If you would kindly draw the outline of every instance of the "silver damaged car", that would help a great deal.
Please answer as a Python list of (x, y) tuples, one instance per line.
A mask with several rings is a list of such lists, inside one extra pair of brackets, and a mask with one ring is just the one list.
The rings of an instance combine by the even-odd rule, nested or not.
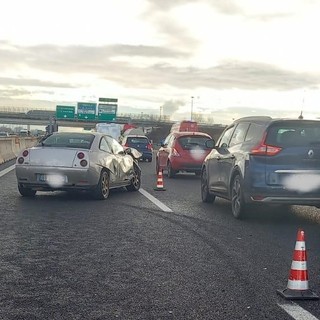
[(58, 190), (67, 191), (82, 190), (90, 192), (94, 198), (103, 200), (108, 198), (110, 189), (124, 187), (129, 191), (135, 191), (139, 190), (141, 182), (141, 170), (138, 164), (138, 160), (141, 156), (140, 152), (133, 148), (126, 148), (120, 145), (114, 138), (102, 133), (92, 132), (88, 133), (76, 132), (56, 132), (46, 137), (35, 146), (21, 151), (17, 158), (15, 168), (19, 191), (22, 196), (30, 197), (35, 195), (37, 191), (54, 191)]

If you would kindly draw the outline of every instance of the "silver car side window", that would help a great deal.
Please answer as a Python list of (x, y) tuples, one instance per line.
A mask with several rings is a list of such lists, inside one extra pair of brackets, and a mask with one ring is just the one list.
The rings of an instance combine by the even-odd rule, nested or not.
[(112, 153), (111, 149), (108, 143), (105, 138), (102, 138), (100, 142), (100, 149), (106, 152), (111, 153)]

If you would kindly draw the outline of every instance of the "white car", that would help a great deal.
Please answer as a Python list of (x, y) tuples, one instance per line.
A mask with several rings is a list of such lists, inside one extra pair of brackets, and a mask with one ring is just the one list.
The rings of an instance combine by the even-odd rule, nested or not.
[(132, 148), (123, 148), (116, 140), (109, 136), (101, 133), (56, 132), (51, 135), (46, 137), (36, 146), (21, 151), (17, 158), (15, 168), (19, 191), (22, 196), (34, 196), (37, 191), (50, 191), (61, 190), (65, 191), (74, 190), (85, 190), (91, 192), (95, 199), (104, 199), (108, 198), (110, 189), (124, 187), (130, 191), (135, 191), (139, 190), (141, 182), (141, 171), (137, 160), (142, 156), (139, 152)]

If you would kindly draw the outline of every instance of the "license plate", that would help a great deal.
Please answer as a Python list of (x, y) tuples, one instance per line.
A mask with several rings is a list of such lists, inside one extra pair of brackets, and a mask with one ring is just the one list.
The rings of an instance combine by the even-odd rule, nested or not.
[(61, 175), (54, 175), (38, 174), (37, 179), (38, 177), (38, 181), (43, 182), (59, 184), (62, 184), (67, 183), (67, 176)]

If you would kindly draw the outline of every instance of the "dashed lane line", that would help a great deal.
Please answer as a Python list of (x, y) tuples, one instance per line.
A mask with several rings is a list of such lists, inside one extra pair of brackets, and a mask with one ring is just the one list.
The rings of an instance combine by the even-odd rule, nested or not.
[(140, 187), (139, 192), (147, 198), (162, 210), (162, 211), (167, 212), (173, 212), (170, 208), (165, 205), (160, 201), (154, 197), (149, 193), (143, 189), (141, 188)]
[(290, 315), (293, 319), (298, 320), (320, 320), (314, 316), (310, 313), (295, 303), (293, 302), (290, 304), (282, 304), (278, 303), (279, 308), (280, 307)]
[(13, 165), (1, 171), (0, 172), (0, 177), (1, 177), (13, 170), (15, 167), (15, 165)]

